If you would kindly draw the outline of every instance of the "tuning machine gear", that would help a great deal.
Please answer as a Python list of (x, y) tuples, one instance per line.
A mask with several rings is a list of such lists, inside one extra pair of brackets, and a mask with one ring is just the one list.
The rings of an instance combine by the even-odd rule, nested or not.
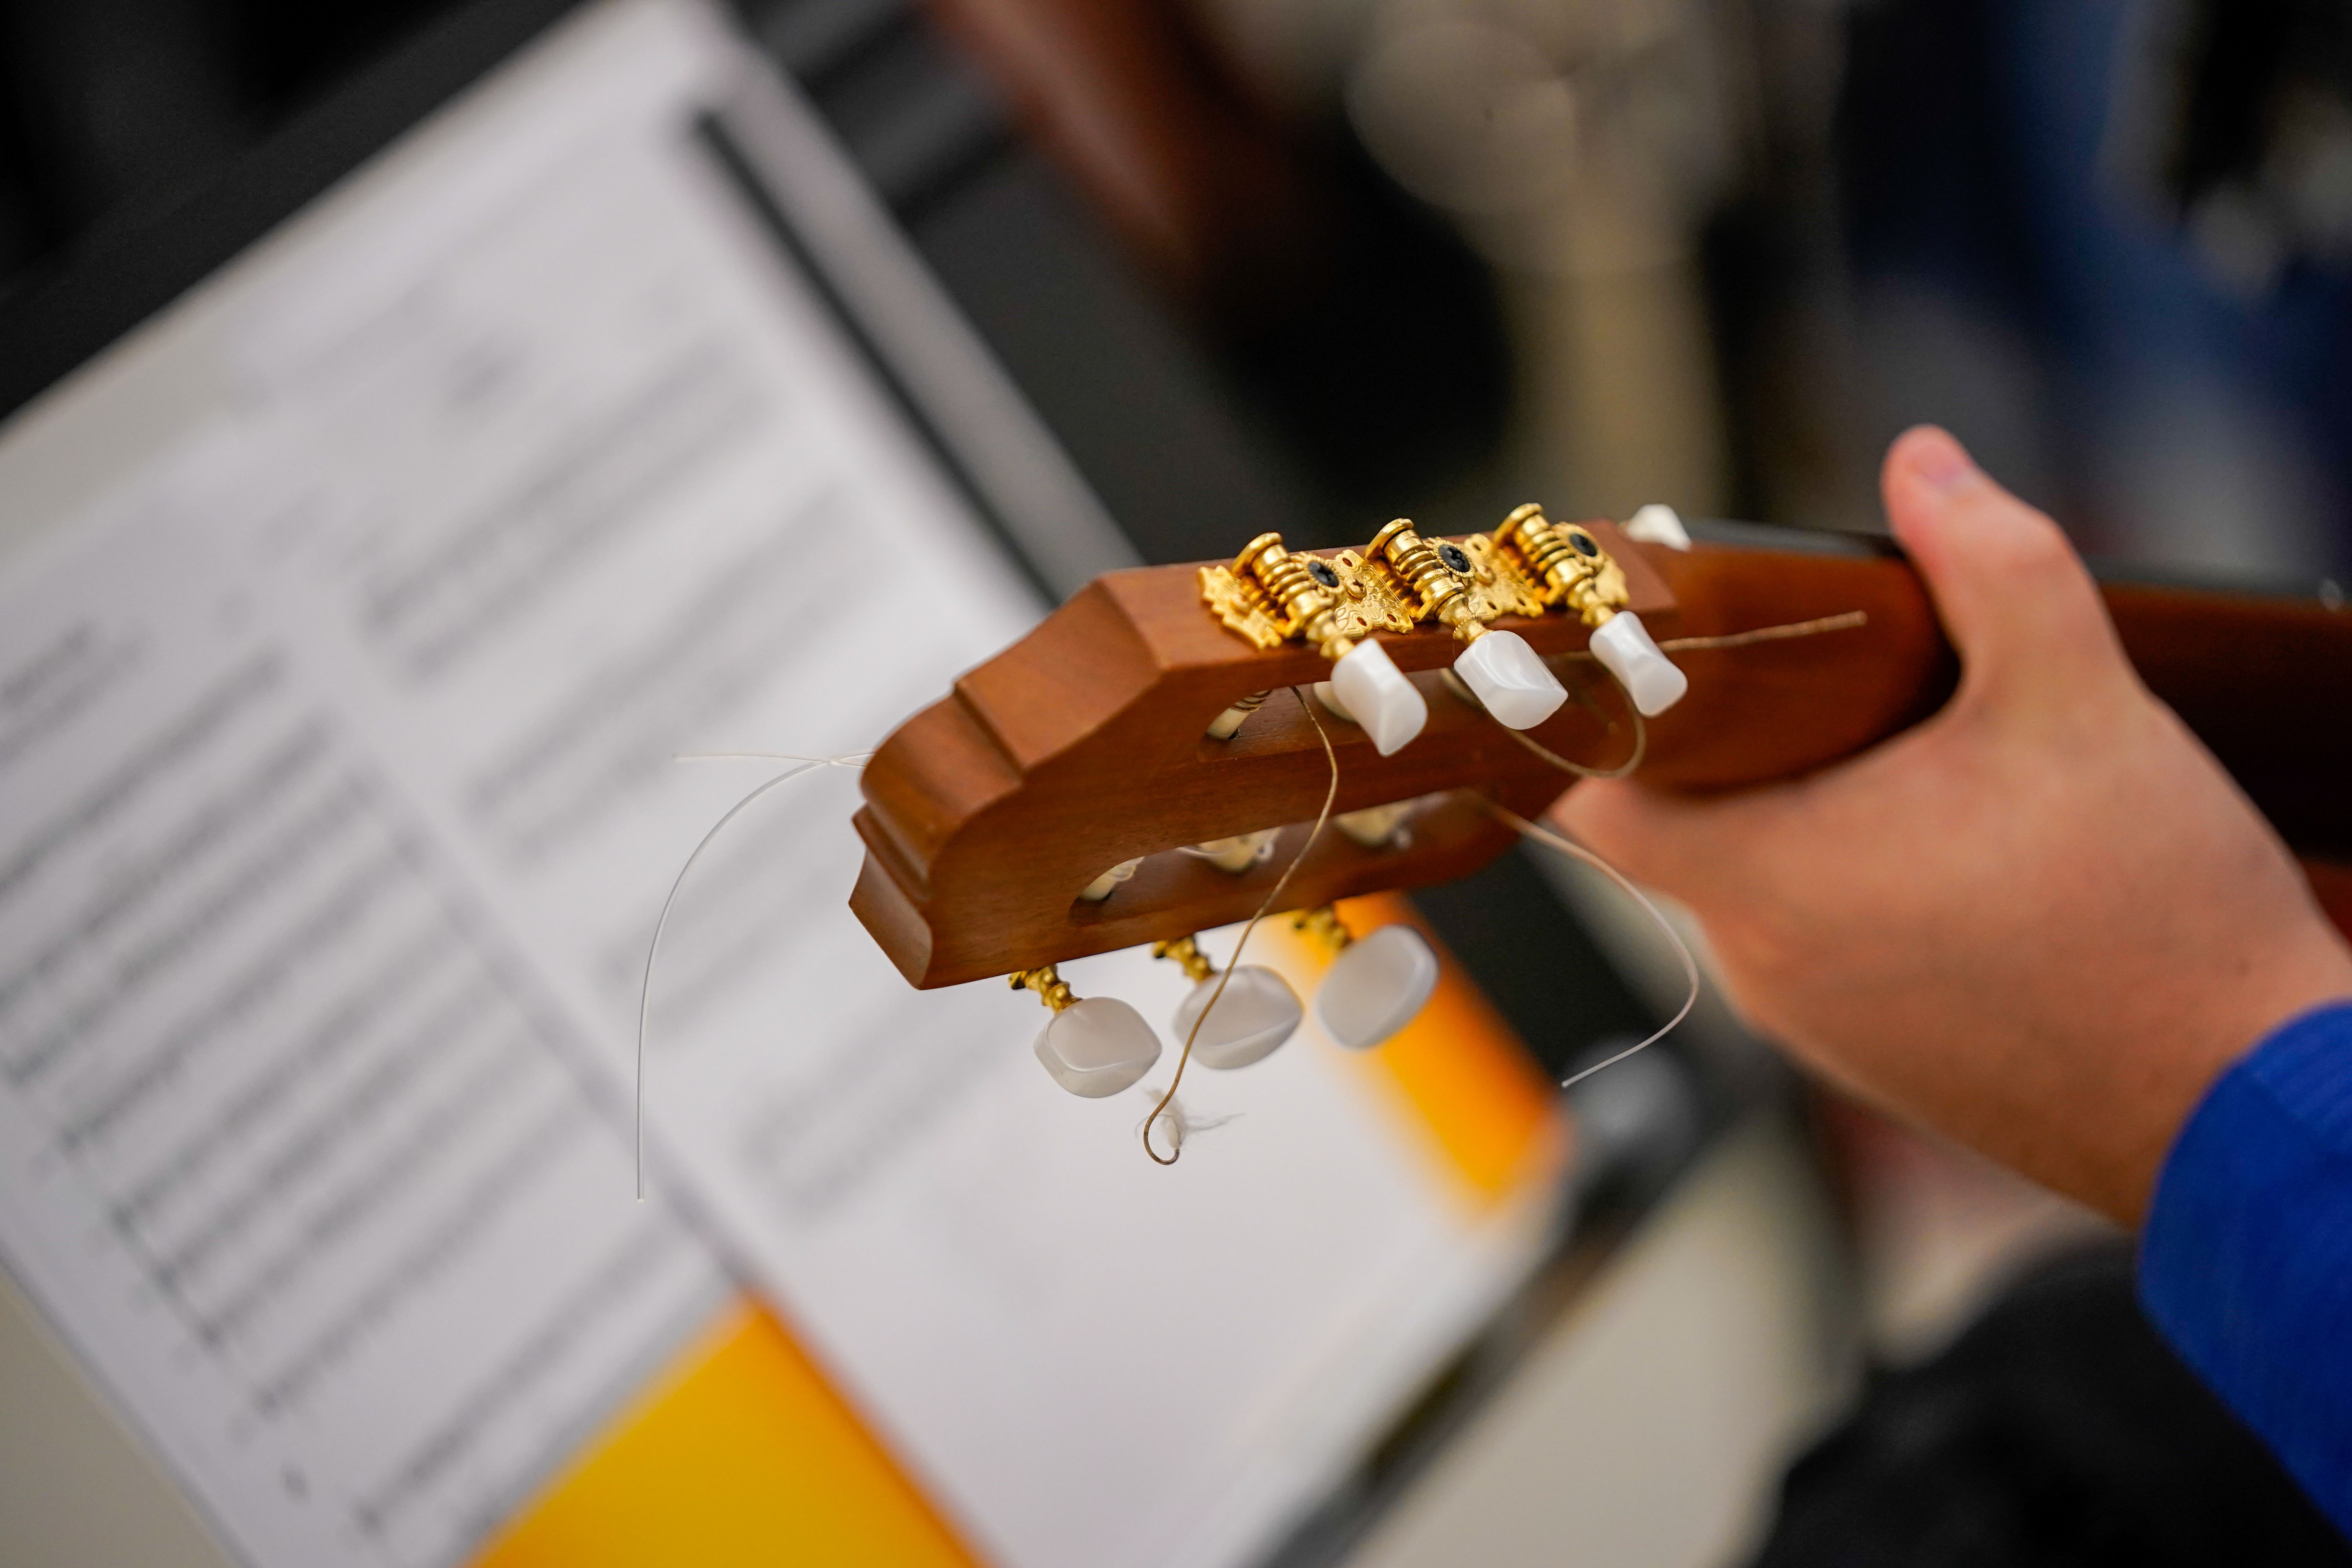
[[(1265, 649), (1293, 639), (1306, 642), (1334, 662), (1331, 685), (1350, 718), (1363, 727), (1381, 754), (1392, 754), (1417, 735), (1426, 721), (1426, 702), (1371, 637), (1376, 631), (1411, 632), (1416, 620), (1387, 579), (1352, 552), (1339, 552), (1329, 559), (1286, 551), (1277, 532), (1253, 539), (1230, 565), (1201, 568), (1202, 598), (1224, 626)], [(1222, 712), (1208, 732), (1216, 739), (1230, 738), (1263, 694)]]
[(1672, 707), (1687, 690), (1687, 678), (1661, 652), (1636, 614), (1626, 608), (1630, 593), (1623, 570), (1586, 528), (1549, 520), (1538, 503), (1528, 503), (1515, 509), (1496, 531), (1492, 544), (1535, 584), (1544, 605), (1564, 607), (1591, 627), (1591, 650), (1598, 660), (1616, 678), (1642, 715), (1654, 716)]
[(1512, 632), (1491, 630), (1486, 622), (1506, 615), (1539, 616), (1546, 607), (1540, 594), (1515, 563), (1489, 540), (1475, 536), (1465, 543), (1423, 538), (1406, 518), (1385, 524), (1370, 544), (1369, 558), (1391, 574), (1418, 619), (1444, 624), (1466, 646), (1452, 666), (1490, 713), (1507, 727), (1524, 730), (1544, 721), (1566, 700), (1567, 690), (1522, 637)]

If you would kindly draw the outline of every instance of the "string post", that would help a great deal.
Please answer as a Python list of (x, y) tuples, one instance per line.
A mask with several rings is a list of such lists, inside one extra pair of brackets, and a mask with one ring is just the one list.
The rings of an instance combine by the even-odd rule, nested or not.
[(1224, 709), (1208, 727), (1206, 733), (1210, 740), (1228, 741), (1272, 694), (1270, 689), (1244, 696)]
[(1213, 966), (1199, 948), (1196, 935), (1188, 935), (1178, 939), (1155, 942), (1150, 949), (1152, 958), (1169, 960), (1177, 963), (1189, 980), (1197, 984), (1210, 978), (1215, 972)]
[(1057, 1013), (1071, 1007), (1077, 1000), (1067, 983), (1059, 978), (1055, 965), (1048, 964), (1041, 967), (1014, 973), (1008, 977), (1010, 989), (1033, 991), (1046, 1007)]
[(1209, 840), (1194, 845), (1180, 847), (1180, 852), (1192, 858), (1205, 860), (1229, 874), (1239, 875), (1248, 872), (1271, 855), (1281, 835), (1281, 828), (1269, 828)]
[(1376, 850), (1402, 846), (1410, 837), (1403, 825), (1423, 805), (1425, 797), (1417, 796), (1336, 815), (1331, 824), (1361, 847)]
[(1120, 862), (1108, 868), (1080, 891), (1079, 898), (1091, 902), (1101, 902), (1108, 900), (1118, 887), (1132, 878), (1144, 858), (1137, 857)]

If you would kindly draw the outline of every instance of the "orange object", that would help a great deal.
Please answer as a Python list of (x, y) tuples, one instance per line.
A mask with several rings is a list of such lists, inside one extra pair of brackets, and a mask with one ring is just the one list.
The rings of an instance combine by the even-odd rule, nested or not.
[(693, 1345), (476, 1559), (476, 1568), (772, 1568), (781, 1564), (888, 1563), (895, 1568), (971, 1568), (980, 1562), (775, 1319), (746, 1298)]

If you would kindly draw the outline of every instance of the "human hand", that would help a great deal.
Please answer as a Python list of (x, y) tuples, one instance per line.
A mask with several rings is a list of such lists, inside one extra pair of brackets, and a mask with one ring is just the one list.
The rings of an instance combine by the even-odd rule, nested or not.
[(2124, 656), (2092, 581), (2056, 525), (1983, 476), (1951, 436), (1921, 426), (1891, 447), (1881, 482), (1893, 530), (1928, 586), (1963, 667), (1958, 691), (1932, 720), (1812, 777), (1719, 798), (1676, 797), (1628, 782), (1580, 784), (1559, 809), (1562, 825), (1633, 877), (1686, 903), (1704, 926), (1736, 1006), (1801, 1060), (1858, 1097), (1940, 1131), (2130, 1225), (2138, 1221), (2172, 1139), (2220, 1071), (2291, 1015), (2352, 993), (2352, 960), (2279, 839), (2202, 745), (2142, 684)]

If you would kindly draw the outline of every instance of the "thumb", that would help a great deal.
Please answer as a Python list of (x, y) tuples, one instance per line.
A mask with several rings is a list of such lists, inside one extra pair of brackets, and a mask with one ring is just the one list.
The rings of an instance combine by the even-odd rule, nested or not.
[(1978, 468), (1959, 442), (1939, 427), (1922, 425), (1904, 434), (1891, 446), (1883, 468), (1882, 489), (1892, 529), (1930, 591), (1946, 631), (1963, 660), (1963, 693), (1999, 700), (2024, 690), (2062, 691), (2084, 680), (2127, 669), (2095, 585), (2063, 532), (2050, 518), (2009, 493)]

